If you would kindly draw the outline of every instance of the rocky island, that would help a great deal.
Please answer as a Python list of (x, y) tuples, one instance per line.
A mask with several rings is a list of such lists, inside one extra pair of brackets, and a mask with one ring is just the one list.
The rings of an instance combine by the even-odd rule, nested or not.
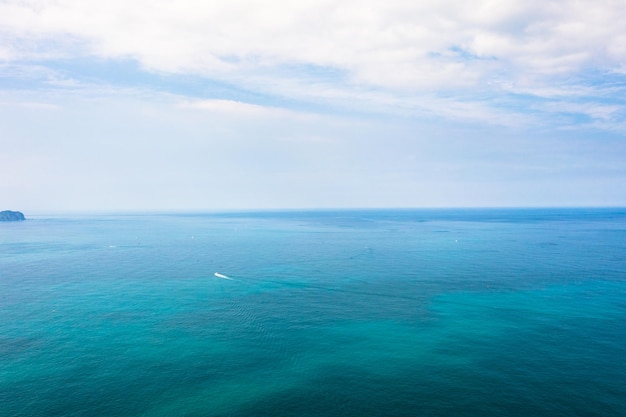
[(25, 220), (24, 214), (18, 211), (13, 211), (8, 210), (4, 211), (0, 211), (0, 221), (21, 221)]

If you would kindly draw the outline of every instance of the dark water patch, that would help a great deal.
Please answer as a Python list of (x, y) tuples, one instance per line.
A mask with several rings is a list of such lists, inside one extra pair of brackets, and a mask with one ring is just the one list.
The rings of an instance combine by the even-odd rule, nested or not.
[(0, 337), (0, 360), (8, 360), (12, 357), (22, 357), (29, 352), (35, 350), (41, 346), (41, 342), (37, 338), (17, 337), (9, 337), (4, 335)]

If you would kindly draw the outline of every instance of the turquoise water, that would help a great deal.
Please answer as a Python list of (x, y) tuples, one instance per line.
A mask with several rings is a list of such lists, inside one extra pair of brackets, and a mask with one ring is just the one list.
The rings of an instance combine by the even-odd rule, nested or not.
[[(245, 213), (191, 215), (41, 216), (19, 223), (0, 223), (0, 416), (575, 416), (626, 416), (626, 209), (557, 210), (436, 210)], [(216, 278), (215, 271), (232, 279)]]

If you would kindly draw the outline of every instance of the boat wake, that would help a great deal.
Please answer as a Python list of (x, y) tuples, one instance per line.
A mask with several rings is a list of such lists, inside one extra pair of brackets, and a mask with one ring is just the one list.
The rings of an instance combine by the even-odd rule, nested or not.
[(224, 275), (217, 272), (215, 272), (214, 275), (215, 277), (223, 279), (232, 280), (234, 279)]

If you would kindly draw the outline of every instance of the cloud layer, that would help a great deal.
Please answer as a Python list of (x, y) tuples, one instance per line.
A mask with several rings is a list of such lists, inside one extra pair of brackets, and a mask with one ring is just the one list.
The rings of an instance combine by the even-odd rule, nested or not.
[(359, 86), (404, 92), (451, 92), (483, 90), (487, 93), (509, 91), (541, 94), (548, 85), (558, 88), (565, 78), (579, 78), (583, 84), (588, 72), (624, 73), (626, 66), (626, 38), (622, 19), (626, 12), (626, 3), (619, 0), (601, 0), (593, 3), (571, 0), (481, 0), (465, 3), (452, 0), (422, 1), (323, 0), (290, 2), (237, 0), (227, 2), (184, 0), (175, 2), (152, 0), (98, 2), (75, 0), (5, 0), (0, 3), (0, 59), (9, 60), (65, 58), (78, 54), (110, 59), (134, 59), (146, 69), (165, 73), (194, 74), (231, 80), (249, 77), (259, 82), (274, 78), (273, 74), (294, 78), (294, 67), (310, 67), (308, 74), (337, 78), (346, 86)]

